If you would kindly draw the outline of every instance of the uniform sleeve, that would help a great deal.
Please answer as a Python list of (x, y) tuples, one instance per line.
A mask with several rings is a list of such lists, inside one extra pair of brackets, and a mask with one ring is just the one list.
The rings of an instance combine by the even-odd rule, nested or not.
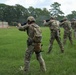
[(63, 26), (64, 24), (64, 22), (62, 22), (61, 21), (60, 26)]
[(71, 22), (69, 20), (69, 29), (73, 28), (71, 26)]
[(26, 31), (29, 26), (28, 23), (27, 25), (21, 26), (20, 26), (17, 28), (21, 31)]
[(47, 22), (46, 22), (42, 25), (46, 26), (50, 26), (48, 25), (52, 22), (49, 21)]

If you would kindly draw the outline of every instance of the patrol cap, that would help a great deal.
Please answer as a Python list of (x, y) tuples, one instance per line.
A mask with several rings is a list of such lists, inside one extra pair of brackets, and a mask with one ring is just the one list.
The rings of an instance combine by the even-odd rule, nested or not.
[(31, 21), (29, 22), (33, 21), (36, 21), (34, 17), (33, 16), (29, 16), (27, 19), (27, 21)]

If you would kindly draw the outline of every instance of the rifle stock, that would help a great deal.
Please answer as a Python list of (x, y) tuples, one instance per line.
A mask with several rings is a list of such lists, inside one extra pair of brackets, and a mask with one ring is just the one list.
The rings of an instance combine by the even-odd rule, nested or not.
[(27, 24), (27, 22), (23, 23), (20, 25), (23, 26)]
[(65, 20), (60, 20), (60, 22), (63, 22)]
[(50, 21), (50, 19), (47, 19), (46, 22)]

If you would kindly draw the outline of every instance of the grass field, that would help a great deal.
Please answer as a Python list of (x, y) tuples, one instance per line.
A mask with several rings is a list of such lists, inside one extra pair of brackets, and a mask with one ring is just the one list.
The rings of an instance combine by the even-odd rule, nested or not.
[[(68, 39), (67, 42), (65, 46), (64, 45), (65, 52), (62, 54), (58, 45), (56, 41), (54, 41), (53, 49), (52, 50), (50, 54), (48, 54), (46, 53), (48, 49), (50, 34), (49, 28), (45, 27), (44, 28), (42, 27), (43, 34), (43, 38), (42, 42), (43, 44), (43, 48), (44, 52), (42, 52), (43, 57), (45, 61), (47, 70), (46, 73), (43, 73), (39, 71), (39, 65), (37, 60), (36, 59), (35, 55), (33, 54), (31, 59), (30, 66), (30, 71), (28, 75), (76, 75), (76, 39), (74, 38), (73, 37), (74, 45), (71, 45)], [(24, 58), (26, 46), (27, 34), (25, 32), (21, 32), (16, 28), (10, 28), (8, 29), (0, 29), (0, 75), (24, 75), (22, 71), (19, 70), (20, 66), (23, 66), (24, 64)], [(61, 38), (63, 35), (63, 29), (61, 29)]]

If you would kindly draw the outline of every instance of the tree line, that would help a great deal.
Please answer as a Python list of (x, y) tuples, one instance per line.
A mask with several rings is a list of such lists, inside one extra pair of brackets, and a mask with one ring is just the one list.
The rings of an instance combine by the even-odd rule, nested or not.
[[(21, 5), (17, 4), (14, 6), (12, 6), (4, 4), (0, 4), (0, 21), (5, 21), (9, 23), (9, 25), (16, 25), (18, 22), (23, 23), (27, 21), (27, 17), (31, 15), (35, 17), (36, 19), (36, 21), (40, 26), (42, 22), (44, 19), (48, 19), (51, 17), (49, 16), (54, 16), (59, 20), (60, 20), (64, 17), (64, 13), (60, 8), (61, 4), (57, 3), (59, 2), (54, 2), (54, 3), (50, 5), (50, 8), (52, 9), (47, 10), (47, 8), (42, 8), (44, 9), (39, 8), (35, 8), (31, 6), (32, 7), (26, 8)], [(73, 13), (66, 15), (69, 19), (70, 21), (73, 17), (74, 19), (76, 15), (76, 11), (75, 10), (73, 11), (71, 12)]]

